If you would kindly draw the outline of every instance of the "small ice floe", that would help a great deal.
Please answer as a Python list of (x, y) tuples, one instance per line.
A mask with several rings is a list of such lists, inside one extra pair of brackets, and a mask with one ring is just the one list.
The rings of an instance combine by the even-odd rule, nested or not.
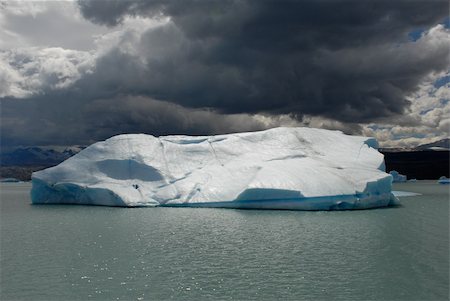
[(407, 181), (407, 177), (394, 170), (393, 170), (389, 173), (393, 178), (393, 182), (405, 182)]
[(441, 176), (438, 181), (439, 184), (450, 184), (450, 179), (444, 176)]
[(22, 182), (19, 179), (13, 178), (1, 178), (0, 181), (2, 183), (13, 183)]
[(422, 194), (418, 193), (417, 193), (405, 191), (392, 191), (393, 195), (397, 197), (401, 197), (418, 196)]

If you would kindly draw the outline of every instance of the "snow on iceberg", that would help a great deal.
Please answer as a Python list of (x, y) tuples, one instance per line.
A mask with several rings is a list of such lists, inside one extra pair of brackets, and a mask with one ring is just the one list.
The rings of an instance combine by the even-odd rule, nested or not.
[(384, 172), (385, 168), (383, 155), (377, 151), (377, 141), (372, 138), (346, 135), (339, 131), (305, 128), (276, 128), (264, 131), (212, 136), (162, 136), (158, 138), (150, 135), (139, 134), (119, 135), (92, 145), (57, 166), (33, 173), (31, 197), (34, 204), (53, 203), (101, 205), (134, 207), (139, 206), (170, 206), (318, 210), (362, 209), (389, 206), (397, 203), (397, 199), (391, 192), (392, 177)]

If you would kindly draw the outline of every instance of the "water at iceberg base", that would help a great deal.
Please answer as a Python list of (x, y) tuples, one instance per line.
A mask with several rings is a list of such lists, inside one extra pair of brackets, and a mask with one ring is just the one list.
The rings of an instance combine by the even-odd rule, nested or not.
[[(72, 204), (99, 205), (123, 207), (152, 207), (156, 206), (169, 207), (217, 208), (252, 209), (310, 210), (339, 210), (366, 209), (399, 205), (397, 197), (403, 195), (399, 195), (389, 192), (383, 193), (377, 192), (373, 193), (361, 193), (350, 195), (345, 195), (310, 197), (304, 197), (297, 195), (297, 197), (288, 197), (293, 194), (288, 191), (276, 191), (265, 189), (259, 189), (251, 192), (261, 195), (274, 195), (280, 198), (271, 198), (259, 199), (255, 197), (250, 199), (239, 199), (232, 201), (202, 202), (166, 203), (155, 205), (156, 204), (137, 203), (132, 206), (128, 205), (119, 197), (110, 191), (103, 189), (91, 189), (83, 188), (77, 185), (65, 183), (57, 187), (58, 194), (58, 198), (44, 203), (49, 204)], [(41, 194), (45, 195), (54, 194), (53, 187), (51, 188), (38, 180), (33, 180), (32, 199), (39, 198)], [(40, 202), (34, 202), (36, 205)], [(389, 182), (388, 178), (385, 182)]]
[(391, 300), (449, 300), (449, 186), (420, 180), (415, 183), (393, 183), (393, 190), (414, 192), (421, 195), (401, 197), (402, 206), (385, 209), (342, 211), (241, 210), (207, 208), (202, 209), (157, 207), (124, 209), (116, 207), (49, 205), (30, 205), (30, 183), (0, 183), (0, 300), (184, 300), (188, 301), (215, 300), (287, 300), (291, 301), (312, 300), (332, 301)]
[(384, 172), (384, 156), (377, 151), (377, 142), (373, 138), (345, 135), (341, 132), (307, 128), (276, 128), (258, 132), (196, 137), (184, 136), (167, 136), (158, 138), (144, 134), (120, 135), (94, 144), (55, 167), (34, 173), (32, 178), (33, 186), (31, 194), (33, 204), (77, 204), (131, 207), (151, 206), (236, 208), (249, 209), (332, 210), (364, 209), (397, 205), (397, 199), (391, 192), (392, 176)]

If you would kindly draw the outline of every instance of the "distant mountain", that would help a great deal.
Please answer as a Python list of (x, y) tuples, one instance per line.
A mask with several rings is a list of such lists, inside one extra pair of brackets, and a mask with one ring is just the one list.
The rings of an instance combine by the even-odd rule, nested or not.
[(380, 148), (379, 151), (383, 153), (385, 158), (385, 163), (387, 172), (394, 170), (402, 174), (406, 175), (408, 179), (437, 179), (442, 176), (448, 177), (450, 172), (449, 168), (450, 154), (450, 139), (446, 138), (432, 143), (423, 144), (413, 148)]
[(424, 151), (450, 151), (450, 138), (446, 138), (431, 143), (419, 145), (420, 146), (409, 148), (379, 148), (380, 153), (381, 152), (403, 152)]
[(444, 138), (446, 139), (439, 140), (431, 143), (419, 145), (414, 149), (418, 151), (423, 150), (450, 150), (450, 138)]
[(389, 172), (394, 170), (402, 174), (407, 176), (408, 179), (415, 179), (419, 180), (428, 179), (434, 179), (436, 180), (442, 176), (449, 177), (450, 152), (448, 150), (436, 151), (428, 149), (418, 151), (383, 152), (385, 160), (386, 171)]
[(35, 146), (33, 147), (18, 148), (8, 152), (0, 154), (0, 166), (6, 167), (13, 166), (52, 166), (60, 163), (70, 157), (74, 155), (86, 147), (82, 146), (75, 146), (62, 148), (60, 147), (55, 148), (43, 147), (39, 147)]
[(0, 179), (9, 178), (15, 178), (24, 181), (30, 181), (32, 172), (53, 166), (58, 164), (81, 151), (86, 146), (72, 146), (68, 147), (54, 146), (39, 147), (41, 146), (35, 146), (31, 147), (22, 147), (6, 152), (0, 153)]

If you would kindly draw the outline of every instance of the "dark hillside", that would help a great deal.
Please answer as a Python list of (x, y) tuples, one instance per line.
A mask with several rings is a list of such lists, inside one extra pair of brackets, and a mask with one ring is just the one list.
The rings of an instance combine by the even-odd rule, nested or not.
[(442, 176), (449, 177), (449, 164), (450, 151), (407, 151), (405, 152), (383, 152), (385, 159), (387, 172), (395, 170), (402, 174), (406, 175), (409, 180), (414, 178), (419, 180), (426, 179), (437, 179)]

